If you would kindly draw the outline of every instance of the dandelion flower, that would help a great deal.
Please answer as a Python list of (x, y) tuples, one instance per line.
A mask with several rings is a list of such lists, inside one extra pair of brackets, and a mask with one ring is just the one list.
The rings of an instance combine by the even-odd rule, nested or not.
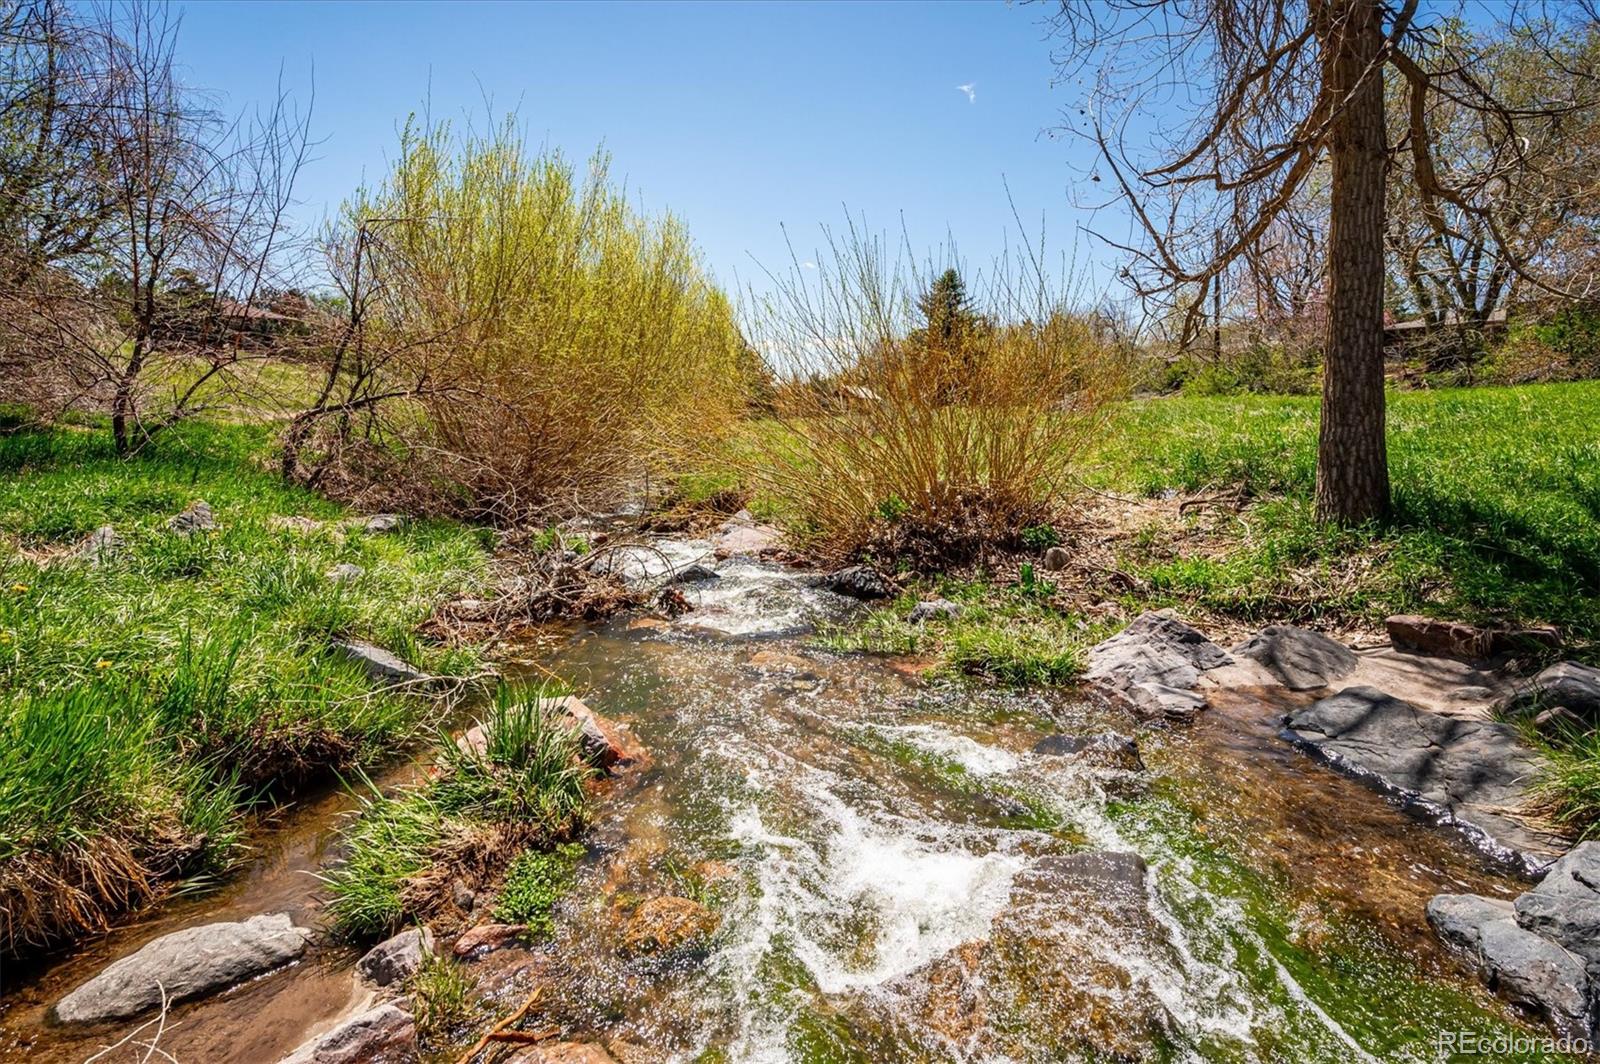
[(101, 670), (107, 669), (111, 667), (113, 663), (107, 659), (101, 659), (95, 662), (95, 668)]
[(29, 585), (22, 583), (14, 583), (12, 586), (12, 590), (17, 593), (26, 593), (29, 589)]

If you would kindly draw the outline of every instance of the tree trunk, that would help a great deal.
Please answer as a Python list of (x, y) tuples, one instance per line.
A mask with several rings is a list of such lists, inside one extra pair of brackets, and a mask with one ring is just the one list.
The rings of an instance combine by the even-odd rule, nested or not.
[(132, 393), (132, 384), (127, 379), (119, 380), (113, 395), (110, 424), (115, 453), (119, 456), (126, 457), (131, 449), (131, 437), (129, 421), (133, 411)]
[(1387, 154), (1381, 57), (1384, 41), (1380, 0), (1326, 0), (1319, 10), (1325, 93), (1335, 111), (1330, 130), (1329, 150), (1332, 167), (1328, 326), (1315, 495), (1316, 514), (1319, 521), (1354, 524), (1386, 515), (1390, 500), (1386, 450), (1383, 342), (1384, 231)]

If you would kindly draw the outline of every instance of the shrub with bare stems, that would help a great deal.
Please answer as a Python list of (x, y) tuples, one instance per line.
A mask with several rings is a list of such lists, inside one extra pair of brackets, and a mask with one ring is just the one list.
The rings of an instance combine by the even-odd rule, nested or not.
[(972, 562), (986, 546), (1007, 546), (1028, 525), (1046, 519), (1070, 488), (1074, 460), (1104, 422), (1108, 401), (1123, 391), (1127, 352), (1104, 319), (1074, 311), (1063, 283), (1050, 281), (1035, 250), (1018, 262), (1001, 261), (968, 292), (956, 273), (908, 267), (909, 256), (851, 226), (842, 236), (827, 234), (827, 253), (774, 279), (773, 296), (755, 303), (750, 332), (780, 378), (773, 416), (752, 426), (740, 459), (753, 488), (777, 500), (794, 529), (824, 553), (842, 556), (866, 552), (894, 554), (921, 566)]

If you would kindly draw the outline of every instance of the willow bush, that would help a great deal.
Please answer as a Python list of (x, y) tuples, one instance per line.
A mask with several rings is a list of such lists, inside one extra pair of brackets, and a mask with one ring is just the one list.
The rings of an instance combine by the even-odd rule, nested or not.
[(772, 416), (747, 435), (745, 475), (816, 549), (840, 555), (877, 554), (928, 567), (973, 561), (988, 546), (1019, 546), (1024, 528), (1050, 519), (1072, 484), (1075, 460), (1104, 422), (1109, 401), (1123, 392), (1127, 360), (1108, 323), (1072, 309), (1068, 284), (1051, 281), (1031, 254), (1018, 263), (1001, 260), (969, 290), (956, 271), (913, 267), (904, 253), (892, 258), (885, 241), (865, 236), (853, 227), (842, 237), (828, 236), (827, 253), (777, 279), (770, 297), (753, 303), (749, 330), (778, 381)]
[(414, 417), (401, 419), (406, 471), (445, 485), (474, 513), (510, 520), (555, 502), (595, 505), (613, 502), (653, 471), (670, 472), (685, 448), (717, 436), (741, 410), (745, 386), (743, 343), (730, 302), (708, 277), (685, 227), (670, 215), (648, 218), (633, 208), (608, 175), (608, 158), (597, 153), (582, 171), (558, 152), (531, 149), (509, 121), (485, 133), (455, 133), (446, 125), (406, 126), (393, 170), (380, 186), (360, 192), (343, 210), (344, 242), (365, 274), (347, 288), (363, 301), (362, 344), (390, 353), (385, 365), (405, 382)]

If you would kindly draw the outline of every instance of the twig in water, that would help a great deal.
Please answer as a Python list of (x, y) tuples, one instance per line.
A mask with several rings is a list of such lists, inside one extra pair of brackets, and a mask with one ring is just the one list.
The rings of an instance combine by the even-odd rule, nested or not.
[(529, 996), (517, 1010), (497, 1023), (457, 1060), (456, 1064), (469, 1064), (480, 1053), (487, 1049), (492, 1042), (509, 1042), (530, 1043), (545, 1040), (559, 1033), (557, 1028), (548, 1028), (533, 1032), (515, 1031), (510, 1028), (524, 1017), (543, 995), (544, 989), (542, 985), (535, 988)]

